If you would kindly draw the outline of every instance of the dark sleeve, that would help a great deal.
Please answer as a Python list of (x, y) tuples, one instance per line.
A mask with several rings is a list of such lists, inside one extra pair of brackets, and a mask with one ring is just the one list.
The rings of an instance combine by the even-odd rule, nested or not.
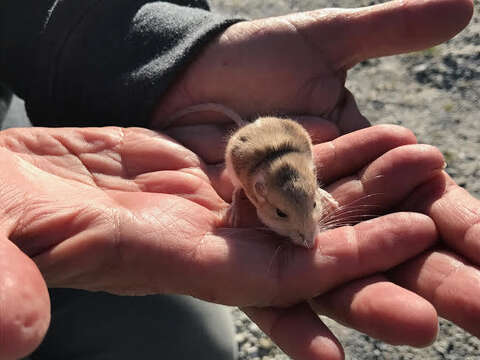
[(11, 87), (13, 91), (25, 100), (29, 116), (35, 125), (48, 126), (78, 126), (129, 125), (146, 126), (154, 105), (170, 85), (207, 42), (239, 19), (228, 18), (210, 12), (206, 1), (196, 0), (158, 1), (132, 0), (0, 0), (0, 79)]

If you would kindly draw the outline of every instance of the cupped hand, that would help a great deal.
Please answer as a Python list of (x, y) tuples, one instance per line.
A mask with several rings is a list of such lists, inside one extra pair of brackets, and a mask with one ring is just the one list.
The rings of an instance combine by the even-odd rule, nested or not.
[[(348, 69), (364, 59), (424, 49), (448, 40), (467, 25), (473, 13), (473, 4), (471, 0), (397, 0), (382, 4), (358, 9), (324, 9), (258, 20), (240, 22), (231, 26), (207, 46), (188, 67), (183, 75), (160, 101), (154, 112), (152, 123), (153, 128), (163, 128), (169, 124), (168, 119), (173, 114), (189, 105), (210, 102), (220, 103), (230, 107), (246, 118), (264, 113), (279, 114), (316, 115), (336, 123), (343, 133), (364, 127), (369, 123), (359, 112), (353, 96), (344, 86)], [(194, 120), (198, 125), (198, 115)]]
[[(342, 134), (367, 126), (369, 122), (359, 113), (354, 97), (344, 86), (348, 69), (364, 59), (423, 49), (448, 40), (469, 23), (473, 10), (472, 0), (428, 0), (424, 1), (394, 1), (361, 9), (327, 9), (267, 19), (243, 22), (232, 26), (206, 48), (188, 68), (180, 79), (160, 101), (154, 113), (152, 124), (153, 128), (167, 128), (170, 135), (201, 156), (208, 164), (221, 163), (224, 154), (213, 147), (205, 147), (195, 135), (205, 136), (211, 144), (217, 144), (225, 135), (224, 125), (217, 126), (221, 120), (212, 121), (212, 114), (197, 114), (179, 119), (172, 124), (168, 119), (179, 110), (193, 104), (215, 102), (227, 105), (245, 117), (253, 117), (259, 114), (313, 115), (336, 124)], [(376, 276), (335, 289), (316, 299), (318, 310), (346, 324), (392, 343), (426, 344), (431, 337), (431, 327), (423, 326), (423, 334), (413, 331), (411, 315), (415, 312), (399, 311), (392, 318), (392, 311), (401, 301), (393, 295), (401, 291), (384, 277)], [(250, 316), (288, 352), (302, 358), (312, 358), (317, 350), (319, 355), (328, 357), (328, 347), (313, 344), (321, 333), (318, 322), (311, 317), (309, 307), (299, 307), (295, 312), (253, 308), (246, 309)], [(423, 289), (418, 286), (416, 268), (412, 265), (410, 269), (396, 274), (407, 274), (400, 284), (408, 286), (433, 302), (443, 316), (460, 319), (457, 323), (470, 329), (475, 329), (475, 324), (469, 326), (469, 314), (477, 312), (480, 306), (465, 296), (452, 303), (452, 294), (433, 298), (431, 289), (441, 279), (442, 271), (437, 271), (434, 283), (424, 279)], [(385, 324), (403, 324), (401, 335), (395, 334), (398, 327)], [(332, 343), (332, 358), (338, 355), (338, 346)], [(450, 281), (442, 290), (446, 295), (452, 289)], [(431, 317), (426, 316), (423, 324), (431, 324)], [(328, 162), (329, 166), (340, 166), (338, 162)], [(387, 191), (395, 192), (397, 187), (390, 187)], [(445, 218), (438, 209), (437, 217)], [(323, 166), (328, 173), (332, 168)], [(407, 301), (402, 304), (415, 303)]]
[(389, 273), (389, 278), (419, 294), (433, 304), (441, 316), (445, 317), (476, 336), (480, 336), (480, 276), (480, 201), (455, 183), (445, 172), (441, 172), (429, 181), (416, 189), (402, 205), (400, 209), (425, 213), (433, 219), (438, 229), (440, 242), (438, 247), (430, 250), (418, 257), (401, 265)]
[[(330, 351), (337, 359), (342, 357), (340, 345), (309, 308), (298, 304), (307, 299), (331, 292), (346, 283), (355, 286), (383, 278), (379, 274), (404, 262), (431, 246), (437, 237), (434, 224), (427, 216), (411, 213), (394, 213), (352, 226), (344, 226), (321, 233), (314, 251), (295, 247), (270, 232), (251, 227), (231, 228), (224, 217), (232, 187), (221, 165), (208, 165), (194, 153), (165, 135), (139, 128), (54, 129), (30, 128), (0, 132), (0, 190), (2, 232), (4, 253), (0, 266), (2, 275), (3, 297), (10, 304), (23, 303), (26, 309), (16, 307), (31, 331), (27, 333), (17, 329), (18, 318), (0, 317), (0, 326), (6, 340), (17, 334), (19, 343), (38, 342), (48, 323), (48, 297), (43, 280), (30, 258), (34, 261), (49, 286), (101, 290), (122, 294), (180, 293), (220, 303), (242, 306), (291, 356), (308, 359)], [(387, 212), (406, 198), (409, 193), (443, 169), (443, 159), (437, 149), (415, 144), (415, 138), (408, 130), (392, 126), (380, 126), (362, 130), (315, 145), (315, 160), (324, 182), (344, 207), (336, 219), (339, 226), (365, 215), (371, 216)], [(361, 317), (365, 312), (361, 305), (371, 302), (376, 318), (363, 330), (376, 333), (382, 325), (389, 341), (416, 344), (430, 342), (436, 331), (436, 314), (429, 302), (391, 283), (375, 281), (385, 289), (381, 298), (372, 293), (359, 296), (359, 307), (350, 311)], [(20, 296), (25, 293), (38, 296), (36, 301), (24, 304)], [(334, 138), (337, 133), (325, 131), (324, 136)]]

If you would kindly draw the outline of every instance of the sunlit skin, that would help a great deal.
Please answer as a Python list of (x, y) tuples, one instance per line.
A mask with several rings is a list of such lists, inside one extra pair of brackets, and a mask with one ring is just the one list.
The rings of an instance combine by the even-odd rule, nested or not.
[[(126, 294), (179, 293), (240, 307), (294, 359), (343, 359), (341, 345), (303, 300), (317, 296), (317, 310), (365, 332), (394, 344), (424, 345), (432, 341), (437, 331), (437, 312), (479, 336), (480, 290), (478, 283), (478, 228), (480, 203), (457, 186), (443, 172), (443, 158), (436, 148), (416, 144), (410, 131), (392, 126), (373, 127), (338, 137), (369, 124), (358, 111), (353, 96), (344, 87), (347, 68), (366, 58), (422, 49), (446, 40), (465, 27), (472, 14), (472, 2), (465, 0), (396, 1), (360, 10), (327, 10), (239, 23), (230, 27), (198, 57), (158, 105), (152, 119), (152, 128), (162, 129), (160, 133), (142, 129), (21, 129), (0, 132), (0, 229), (1, 245), (0, 278), (3, 311), (13, 316), (0, 316), (0, 358), (18, 358), (30, 352), (41, 340), (49, 320), (48, 286), (72, 287)], [(222, 218), (232, 196), (232, 184), (225, 173), (221, 145), (228, 127), (209, 117), (197, 124), (188, 118), (163, 131), (161, 121), (185, 105), (214, 101), (228, 105), (244, 116), (262, 112), (278, 112), (311, 115), (300, 120), (311, 133), (319, 179), (343, 206), (362, 199), (386, 215), (352, 226), (346, 226), (321, 233), (313, 250), (281, 245), (277, 236), (255, 229), (256, 219), (246, 219), (241, 228), (229, 228)], [(443, 246), (444, 251), (428, 250), (435, 244)], [(24, 302), (25, 294), (36, 301)], [(252, 212), (245, 203), (245, 213)]]

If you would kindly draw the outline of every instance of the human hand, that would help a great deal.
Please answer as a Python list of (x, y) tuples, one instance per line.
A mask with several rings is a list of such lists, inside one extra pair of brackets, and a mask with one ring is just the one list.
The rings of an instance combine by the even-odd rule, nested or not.
[[(154, 113), (152, 127), (165, 128), (167, 118), (179, 110), (193, 104), (212, 102), (224, 104), (246, 118), (260, 113), (314, 115), (335, 122), (344, 133), (366, 126), (368, 122), (359, 113), (353, 96), (344, 87), (347, 70), (362, 60), (370, 58), (424, 49), (449, 39), (467, 25), (473, 12), (472, 0), (434, 0), (418, 1), (395, 1), (360, 9), (325, 9), (265, 19), (236, 23), (215, 40), (192, 62), (183, 75), (160, 101)], [(205, 133), (210, 125), (205, 125)]]
[[(431, 246), (436, 237), (435, 226), (427, 216), (410, 213), (395, 213), (350, 227), (343, 227), (320, 234), (316, 249), (312, 251), (280, 243), (277, 235), (250, 227), (231, 229), (222, 216), (233, 188), (221, 165), (209, 165), (196, 155), (167, 136), (143, 129), (102, 128), (98, 129), (53, 129), (31, 128), (6, 130), (0, 133), (0, 191), (3, 256), (0, 269), (4, 309), (15, 316), (0, 316), (0, 327), (3, 331), (0, 355), (23, 355), (39, 342), (49, 320), (48, 297), (44, 281), (30, 259), (38, 266), (48, 286), (101, 290), (122, 294), (170, 293), (189, 294), (202, 299), (243, 307), (265, 329), (272, 324), (271, 336), (292, 356), (307, 359), (328, 353), (334, 358), (342, 358), (341, 347), (314, 313), (299, 302), (329, 292), (343, 284), (361, 284), (367, 279), (378, 279), (380, 273), (402, 263)], [(326, 142), (338, 135), (330, 123), (317, 122), (317, 126), (325, 126), (324, 131), (318, 131), (315, 160), (324, 181), (341, 204), (374, 205), (377, 210), (386, 212), (442, 168), (443, 160), (437, 149), (413, 144), (416, 140), (408, 130), (390, 126), (372, 127)], [(436, 332), (436, 313), (429, 303), (416, 295), (390, 283), (384, 283), (386, 288), (381, 298), (367, 294), (359, 298), (360, 303), (371, 302), (375, 307), (375, 317), (366, 332), (384, 327), (389, 340), (416, 345), (431, 341)], [(26, 303), (22, 300), (25, 293), (36, 300)], [(362, 316), (362, 308), (351, 311)]]
[(441, 316), (452, 321), (476, 336), (480, 336), (480, 300), (478, 295), (480, 291), (480, 236), (479, 232), (480, 214), (480, 201), (472, 196), (464, 189), (457, 185), (445, 172), (441, 172), (413, 192), (400, 208), (421, 212), (430, 216), (434, 221), (438, 230), (439, 241), (438, 246), (403, 264), (389, 273), (389, 278), (419, 294), (433, 304)]

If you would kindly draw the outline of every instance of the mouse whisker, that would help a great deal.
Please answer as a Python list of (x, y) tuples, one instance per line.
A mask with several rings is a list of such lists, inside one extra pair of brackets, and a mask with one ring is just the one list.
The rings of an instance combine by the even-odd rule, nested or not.
[(353, 205), (343, 205), (338, 207), (338, 208), (331, 212), (332, 213), (338, 213), (347, 210), (363, 210), (366, 208), (374, 209), (378, 209), (382, 208), (382, 206), (374, 204), (358, 204), (358, 205), (351, 206)]
[(358, 216), (362, 215), (365, 211), (365, 208), (370, 208), (368, 209), (372, 210), (372, 207), (377, 207), (375, 206), (364, 206), (366, 207), (361, 207), (347, 208), (334, 211), (330, 213), (326, 214), (320, 218), (320, 221), (325, 222), (325, 221), (329, 221), (333, 219), (343, 218), (347, 216)]
[(275, 258), (280, 251), (284, 244), (279, 244), (276, 248), (269, 263), (267, 271), (267, 274), (270, 274)]
[(323, 222), (319, 222), (319, 224), (322, 229), (325, 228), (333, 228), (342, 226), (347, 225), (353, 225), (362, 221), (369, 219), (375, 218), (377, 215), (371, 214), (361, 214), (363, 215), (358, 215), (346, 217), (341, 217), (328, 220), (330, 221)]
[(379, 196), (385, 195), (385, 193), (382, 193), (378, 192), (380, 193), (375, 193), (364, 195), (356, 199), (342, 205), (342, 207), (352, 205), (364, 200)]
[(367, 218), (375, 217), (379, 215), (377, 214), (359, 214), (351, 213), (353, 214), (349, 214), (345, 215), (343, 214), (340, 216), (333, 217), (322, 222), (326, 223), (339, 220), (348, 219)]
[(359, 215), (359, 216), (365, 213), (364, 210), (365, 209), (349, 209), (351, 210), (347, 210), (340, 212), (333, 213), (328, 216), (320, 218), (323, 220), (327, 220), (330, 219), (339, 218), (347, 216), (355, 215)]
[(335, 214), (342, 213), (348, 211), (363, 211), (367, 208), (371, 209), (374, 208), (381, 208), (380, 206), (376, 205), (365, 205), (350, 206), (340, 207), (337, 209), (329, 213), (331, 214)]

